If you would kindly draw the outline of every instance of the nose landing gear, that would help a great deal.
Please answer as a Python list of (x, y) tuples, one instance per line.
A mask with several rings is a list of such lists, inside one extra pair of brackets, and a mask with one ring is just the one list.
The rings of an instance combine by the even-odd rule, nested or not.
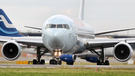
[(61, 65), (62, 64), (62, 60), (61, 62), (60, 58), (55, 58), (51, 59), (49, 63), (51, 64), (49, 65)]
[(50, 60), (49, 64), (50, 62), (50, 65), (61, 65), (62, 63), (62, 62), (59, 57), (60, 56), (62, 55), (62, 50), (60, 49), (57, 49), (53, 50), (53, 52), (54, 58)]

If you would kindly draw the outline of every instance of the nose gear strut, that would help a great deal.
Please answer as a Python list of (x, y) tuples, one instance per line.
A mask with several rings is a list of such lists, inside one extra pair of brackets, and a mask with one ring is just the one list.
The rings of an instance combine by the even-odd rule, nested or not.
[(53, 50), (53, 52), (54, 58), (50, 60), (49, 64), (50, 62), (50, 65), (58, 65), (56, 64), (61, 65), (62, 63), (62, 62), (59, 57), (60, 56), (62, 55), (62, 50), (60, 49), (57, 49)]

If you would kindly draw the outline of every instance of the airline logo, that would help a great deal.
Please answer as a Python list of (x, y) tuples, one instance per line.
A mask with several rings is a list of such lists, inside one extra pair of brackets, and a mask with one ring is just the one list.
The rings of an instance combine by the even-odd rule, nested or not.
[(0, 9), (0, 36), (8, 36), (12, 37), (10, 36), (15, 37), (21, 37), (22, 36), (13, 25), (11, 21), (10, 20), (2, 9)]
[(74, 20), (74, 21), (77, 25), (85, 27), (85, 26), (82, 21), (78, 20)]
[(7, 28), (14, 28), (13, 24), (9, 24), (3, 15), (0, 15), (0, 23), (2, 21), (5, 25)]

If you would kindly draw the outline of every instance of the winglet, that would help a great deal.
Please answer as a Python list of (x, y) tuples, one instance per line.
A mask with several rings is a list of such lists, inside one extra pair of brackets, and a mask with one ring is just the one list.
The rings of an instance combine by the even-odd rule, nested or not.
[(5, 13), (1, 8), (0, 10), (0, 36), (7, 36), (14, 37), (18, 37), (22, 36), (13, 25), (12, 23)]
[(84, 18), (84, 1), (86, 0), (81, 0), (80, 10), (79, 15), (79, 19), (83, 20)]

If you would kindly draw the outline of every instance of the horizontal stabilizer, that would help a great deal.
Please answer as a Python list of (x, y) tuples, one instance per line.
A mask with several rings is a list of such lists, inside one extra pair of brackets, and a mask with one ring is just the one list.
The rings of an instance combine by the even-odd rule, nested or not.
[(25, 26), (23, 27), (34, 29), (42, 30), (43, 29), (39, 27), (29, 26)]

